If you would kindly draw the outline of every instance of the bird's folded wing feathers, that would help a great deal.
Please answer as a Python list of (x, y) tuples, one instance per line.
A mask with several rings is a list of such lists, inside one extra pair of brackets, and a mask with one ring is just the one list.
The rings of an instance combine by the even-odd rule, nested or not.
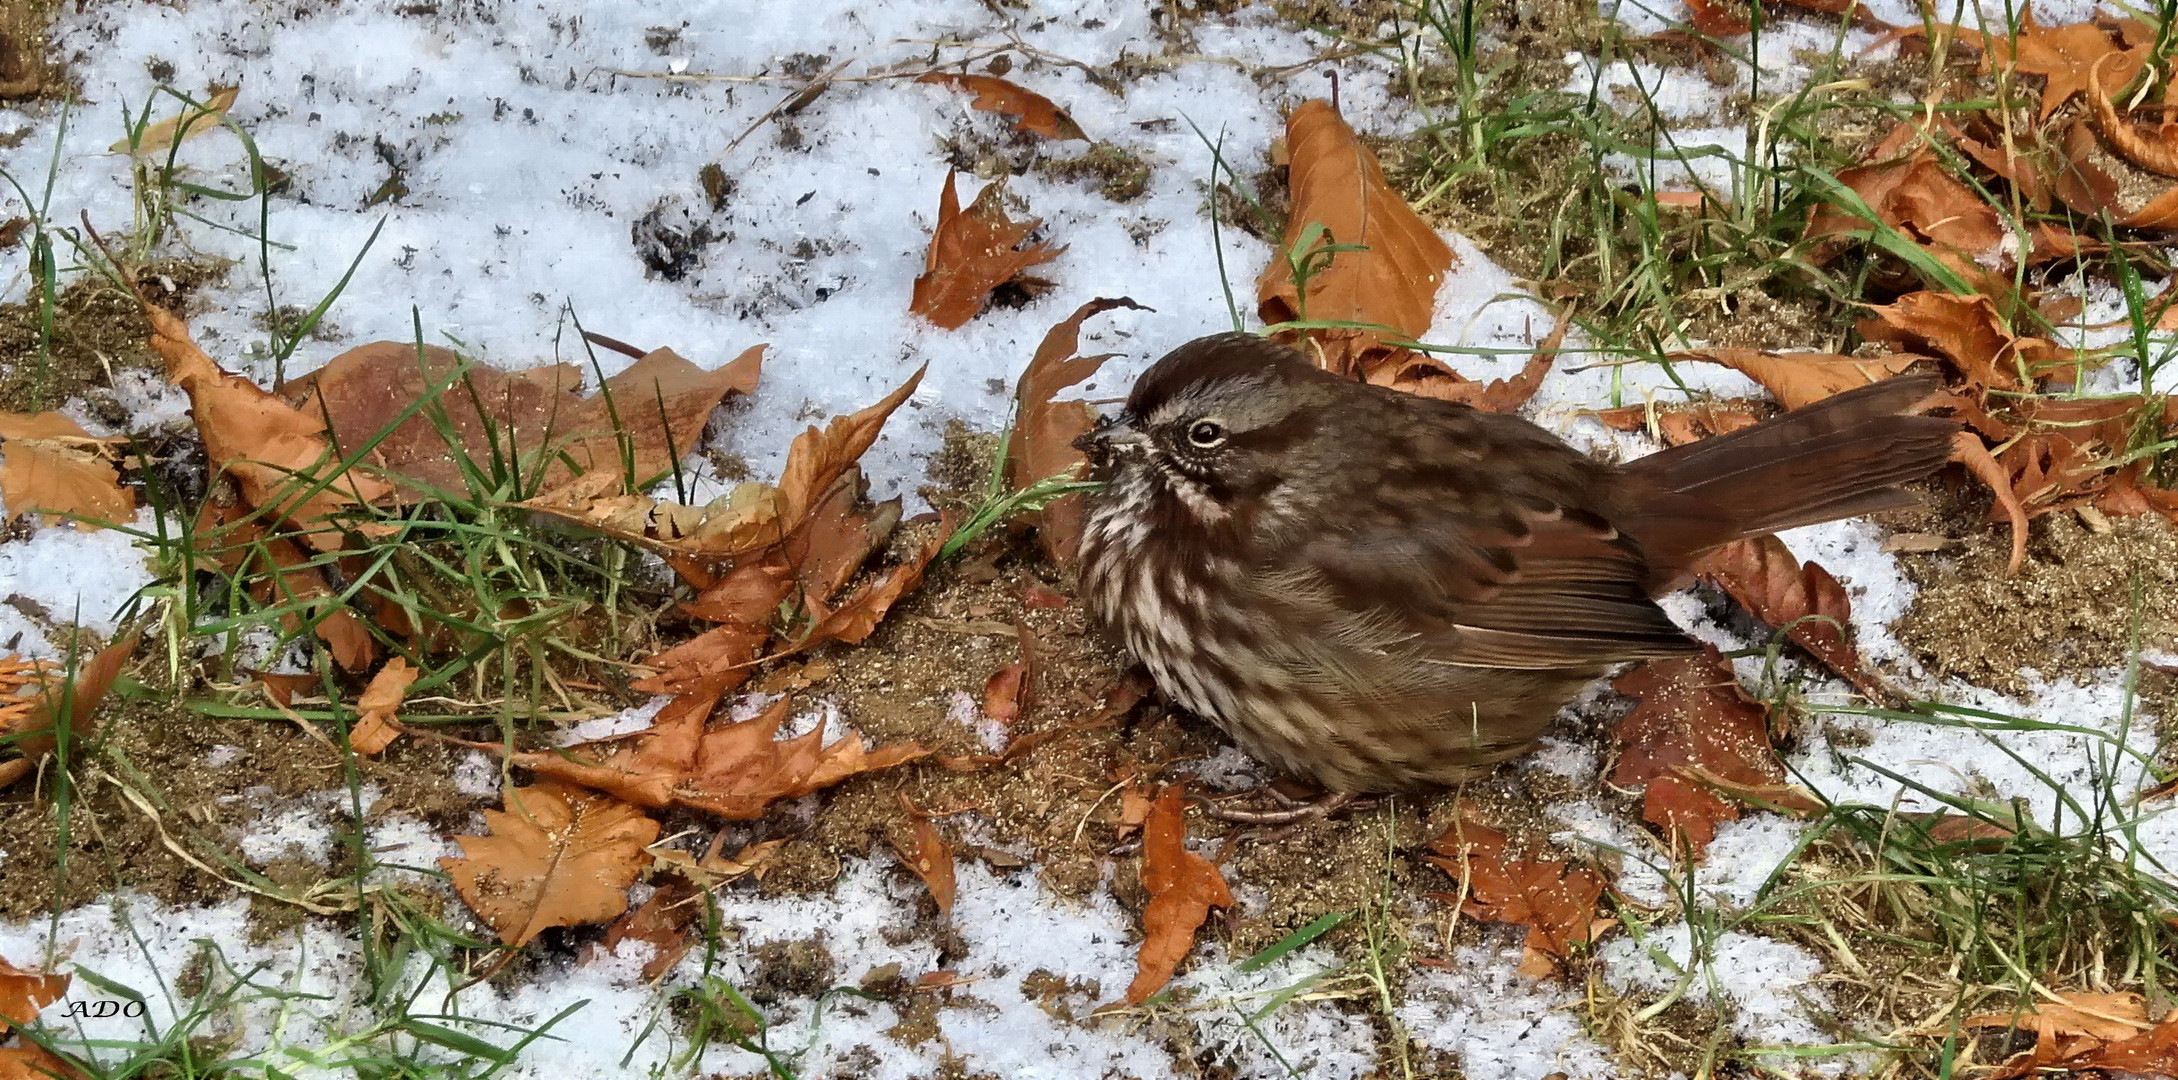
[(1306, 543), (1276, 558), (1282, 577), (1321, 583), (1314, 591), (1360, 625), (1428, 664), (1521, 669), (1546, 669), (1683, 655), (1696, 648), (1645, 593), (1648, 569), (1637, 546), (1598, 518), (1565, 508), (1515, 510), (1505, 518), (1513, 528), (1485, 530), (1475, 527), (1476, 514), (1454, 510), (1382, 524), (1356, 523), (1335, 536)]

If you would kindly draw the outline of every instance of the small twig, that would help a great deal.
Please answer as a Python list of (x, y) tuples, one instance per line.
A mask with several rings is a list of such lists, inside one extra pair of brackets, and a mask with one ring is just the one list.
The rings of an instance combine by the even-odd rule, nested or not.
[(598, 333), (586, 330), (581, 333), (584, 339), (594, 345), (638, 359), (644, 358), (647, 352), (620, 340)]

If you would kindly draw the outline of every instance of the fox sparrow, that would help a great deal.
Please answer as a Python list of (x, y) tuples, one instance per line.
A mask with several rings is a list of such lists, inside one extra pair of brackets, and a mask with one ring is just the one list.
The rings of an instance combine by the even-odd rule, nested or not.
[(1697, 649), (1651, 599), (1684, 584), (1700, 554), (1733, 540), (1910, 504), (1897, 485), (1925, 476), (1948, 459), (1954, 423), (1905, 412), (1938, 387), (1934, 377), (1898, 377), (1853, 390), (1753, 426), (1616, 465), (1592, 459), (1531, 422), (1349, 380), (1313, 367), (1295, 350), (1249, 334), (1221, 334), (1185, 344), (1145, 371), (1119, 413), (1079, 442), (1106, 483), (1090, 504), (1079, 564), (1083, 594), (1093, 615), (1146, 666), (1169, 698), (1214, 722), (1253, 755), (1344, 794), (1452, 784), (1527, 750), (1563, 704), (1616, 663), (1682, 655)]

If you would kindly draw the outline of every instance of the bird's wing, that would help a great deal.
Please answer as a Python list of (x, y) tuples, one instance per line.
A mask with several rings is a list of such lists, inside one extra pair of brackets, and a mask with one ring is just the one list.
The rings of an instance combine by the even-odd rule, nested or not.
[(1297, 606), (1314, 608), (1358, 648), (1408, 655), (1426, 664), (1540, 670), (1682, 655), (1696, 648), (1646, 594), (1649, 570), (1639, 547), (1596, 514), (1532, 499), (1480, 507), (1473, 503), (1403, 508), (1397, 512), (1349, 519), (1329, 535), (1320, 535), (1273, 553), (1264, 579)]

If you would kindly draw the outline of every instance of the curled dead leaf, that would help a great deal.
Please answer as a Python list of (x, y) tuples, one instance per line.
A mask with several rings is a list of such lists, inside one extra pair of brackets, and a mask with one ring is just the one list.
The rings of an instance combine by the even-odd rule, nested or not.
[(403, 658), (395, 657), (388, 661), (372, 679), (357, 702), (358, 719), (349, 733), (349, 743), (356, 753), (368, 756), (379, 754), (404, 731), (395, 715), (407, 689), (422, 674)]
[(1445, 872), (1459, 885), (1457, 893), (1432, 895), (1460, 903), (1463, 915), (1483, 921), (1529, 926), (1526, 943), (1529, 959), (1521, 967), (1530, 974), (1545, 974), (1602, 930), (1595, 911), (1606, 884), (1598, 874), (1556, 859), (1514, 857), (1505, 834), (1462, 813), (1451, 828), (1429, 845), (1435, 854), (1425, 859)]
[(1848, 634), (1852, 625), (1850, 600), (1841, 584), (1826, 570), (1814, 562), (1800, 563), (1783, 541), (1772, 535), (1739, 540), (1705, 554), (1697, 566), (1697, 574), (1724, 590), (1763, 623), (1786, 631), (1788, 637), (1838, 675), (1880, 700), (1889, 698), (1891, 693), (1862, 671), (1859, 654)]
[[(1056, 394), (1093, 376), (1109, 355), (1077, 356), (1080, 328), (1087, 318), (1119, 307), (1149, 311), (1129, 298), (1098, 298), (1084, 304), (1048, 331), (1016, 384), (1016, 412), (1007, 447), (1007, 482), (1017, 491), (1050, 477), (1075, 473), (1085, 460), (1073, 442), (1094, 427), (1097, 413), (1082, 400), (1055, 400)], [(1038, 527), (1040, 544), (1058, 566), (1071, 566), (1082, 532), (1081, 497), (1070, 495), (1050, 503), (1025, 521)]]
[(1192, 945), (1195, 933), (1213, 907), (1230, 907), (1235, 900), (1215, 864), (1185, 848), (1184, 787), (1175, 784), (1166, 786), (1151, 805), (1143, 826), (1141, 879), (1150, 898), (1143, 916), (1144, 938), (1139, 950), (1137, 971), (1124, 996), (1128, 1004), (1140, 1004), (1167, 984)]

